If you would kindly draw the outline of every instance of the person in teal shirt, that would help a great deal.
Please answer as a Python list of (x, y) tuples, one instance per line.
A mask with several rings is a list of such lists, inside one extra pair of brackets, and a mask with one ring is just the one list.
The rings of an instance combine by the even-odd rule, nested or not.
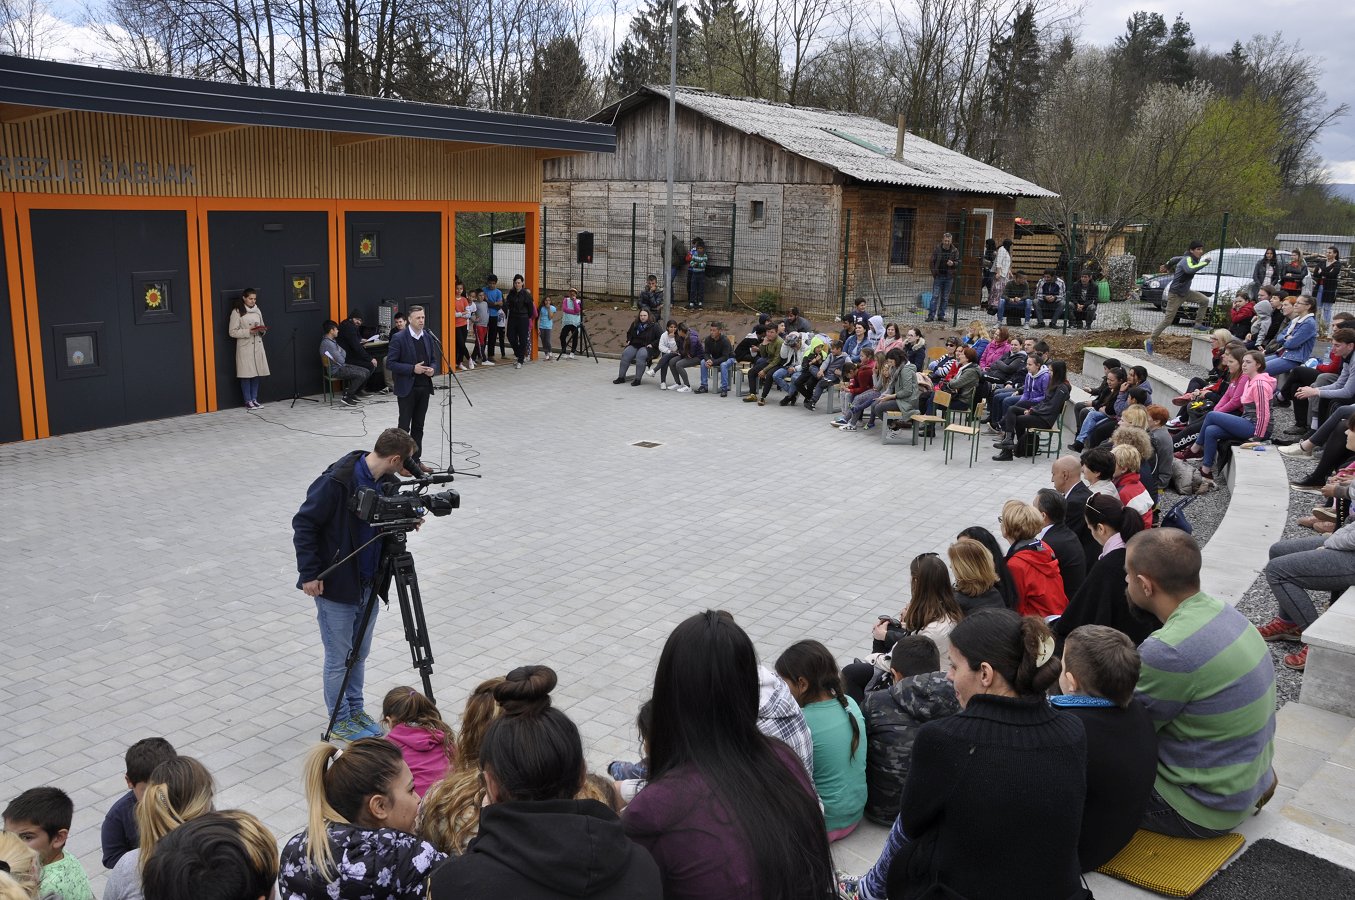
[(836, 841), (852, 833), (862, 819), (867, 797), (866, 766), (867, 747), (865, 722), (857, 703), (846, 695), (836, 662), (825, 646), (818, 641), (806, 640), (791, 645), (777, 660), (775, 668), (801, 707), (812, 736), (814, 752), (813, 780), (824, 810), (825, 823), (830, 841)]

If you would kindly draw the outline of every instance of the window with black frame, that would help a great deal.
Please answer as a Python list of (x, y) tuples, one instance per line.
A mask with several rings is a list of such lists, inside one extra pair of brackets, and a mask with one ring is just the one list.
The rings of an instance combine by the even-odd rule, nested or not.
[(913, 235), (916, 218), (916, 208), (895, 207), (892, 214), (890, 266), (912, 266)]

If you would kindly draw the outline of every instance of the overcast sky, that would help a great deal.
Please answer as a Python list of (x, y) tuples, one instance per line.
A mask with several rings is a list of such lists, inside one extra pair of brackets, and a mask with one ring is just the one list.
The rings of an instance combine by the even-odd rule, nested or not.
[[(1236, 39), (1246, 43), (1252, 35), (1282, 33), (1287, 42), (1299, 41), (1304, 52), (1323, 59), (1323, 88), (1332, 106), (1345, 102), (1355, 109), (1355, 82), (1341, 60), (1348, 60), (1355, 31), (1355, 5), (1348, 3), (1321, 4), (1304, 9), (1290, 0), (1195, 0), (1187, 6), (1181, 2), (1156, 2), (1109, 0), (1089, 0), (1083, 16), (1082, 37), (1090, 43), (1106, 45), (1123, 32), (1126, 21), (1135, 10), (1156, 11), (1170, 23), (1179, 12), (1185, 12), (1198, 46), (1226, 52)], [(1317, 151), (1326, 159), (1333, 182), (1355, 183), (1355, 112), (1326, 130)]]
[[(1170, 23), (1180, 11), (1185, 11), (1198, 45), (1226, 52), (1236, 39), (1245, 43), (1255, 34), (1283, 33), (1287, 42), (1299, 41), (1304, 52), (1321, 58), (1324, 73), (1321, 85), (1331, 106), (1344, 102), (1355, 108), (1355, 81), (1341, 66), (1343, 48), (1349, 54), (1351, 41), (1355, 36), (1355, 3), (1325, 3), (1302, 12), (1292, 0), (1194, 0), (1188, 7), (1180, 0), (1165, 3), (1148, 0), (1087, 0), (1080, 30), (1085, 41), (1108, 46), (1123, 31), (1125, 22), (1136, 9), (1159, 12)], [(1355, 183), (1355, 115), (1349, 115), (1326, 131), (1318, 147), (1335, 182)], [(66, 47), (54, 54), (59, 57), (77, 56), (93, 50), (91, 36), (78, 27), (67, 32)], [(80, 20), (81, 0), (49, 0), (49, 6), (69, 22)], [(628, 18), (624, 13), (617, 20), (623, 38)], [(619, 5), (624, 9), (636, 4), (623, 0)]]

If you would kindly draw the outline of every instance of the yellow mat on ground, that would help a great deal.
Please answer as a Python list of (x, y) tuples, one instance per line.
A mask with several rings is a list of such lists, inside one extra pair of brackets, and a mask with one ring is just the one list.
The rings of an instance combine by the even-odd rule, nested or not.
[(1175, 838), (1139, 829), (1128, 844), (1110, 861), (1097, 870), (1102, 873), (1158, 893), (1173, 897), (1190, 897), (1200, 889), (1244, 843), (1243, 835), (1234, 833), (1208, 839)]

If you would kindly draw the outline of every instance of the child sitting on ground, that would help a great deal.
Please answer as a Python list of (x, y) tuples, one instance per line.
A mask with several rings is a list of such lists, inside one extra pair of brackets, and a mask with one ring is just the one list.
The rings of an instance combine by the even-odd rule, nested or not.
[(646, 700), (641, 706), (635, 723), (640, 737), (643, 758), (638, 762), (634, 763), (618, 760), (610, 763), (607, 770), (608, 774), (616, 783), (623, 805), (628, 804), (647, 782), (649, 745), (653, 714), (652, 700)]
[(171, 744), (165, 738), (151, 737), (137, 741), (125, 752), (125, 778), (129, 791), (116, 801), (106, 815), (101, 829), (102, 863), (105, 868), (112, 869), (123, 855), (139, 846), (139, 833), (135, 817), (136, 806), (144, 792), (151, 774), (158, 764), (177, 755)]
[(93, 900), (93, 894), (88, 877), (78, 860), (64, 852), (73, 816), (73, 803), (65, 792), (55, 787), (40, 787), (27, 790), (10, 802), (3, 812), (4, 830), (15, 834), (37, 853), (42, 868), (39, 895), (46, 900)]
[(1106, 625), (1084, 625), (1072, 630), (1065, 642), (1059, 683), (1064, 695), (1050, 697), (1051, 704), (1076, 716), (1082, 722), (1087, 738), (1087, 790), (1078, 850), (1082, 871), (1093, 871), (1113, 858), (1134, 837), (1155, 781), (1157, 765), (1156, 730), (1145, 708), (1133, 697), (1141, 666), (1139, 651), (1127, 635)]
[(415, 689), (408, 687), (397, 687), (388, 692), (383, 701), (381, 723), (386, 732), (386, 737), (399, 748), (414, 777), (416, 793), (422, 798), (430, 786), (442, 779), (455, 763), (456, 756), (452, 729), (442, 720), (435, 704)]
[(821, 802), (830, 843), (853, 833), (862, 818), (866, 800), (866, 768), (865, 723), (857, 703), (846, 694), (838, 668), (832, 654), (819, 641), (805, 640), (791, 645), (776, 661), (775, 668), (804, 712), (813, 740), (813, 783)]

